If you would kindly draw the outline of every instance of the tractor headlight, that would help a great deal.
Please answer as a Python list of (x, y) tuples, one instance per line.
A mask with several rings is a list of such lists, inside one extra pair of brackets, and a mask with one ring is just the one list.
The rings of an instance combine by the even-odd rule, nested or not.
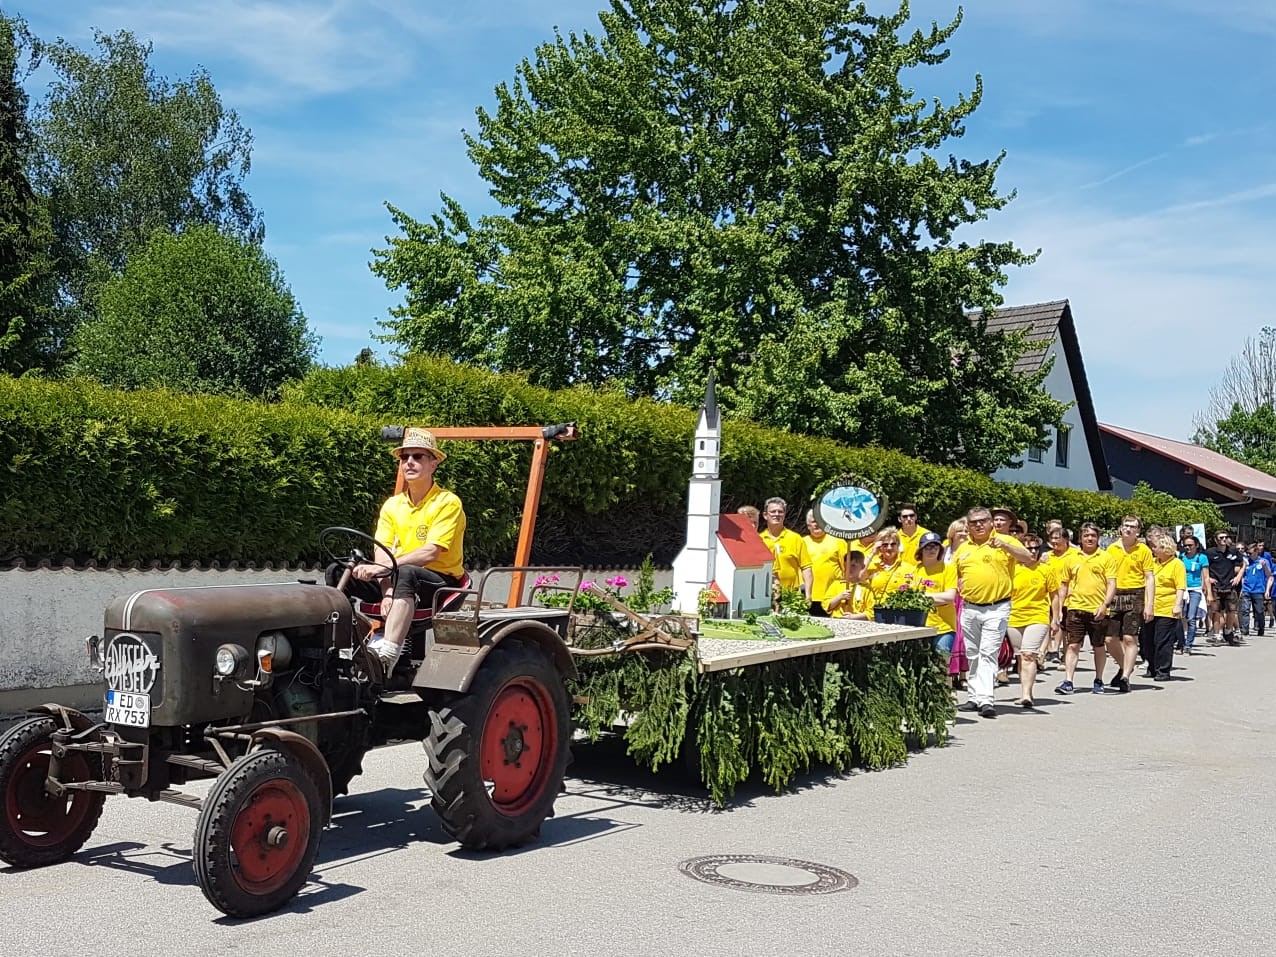
[(218, 677), (225, 678), (237, 677), (244, 678), (249, 676), (251, 657), (247, 649), (237, 644), (228, 643), (218, 647), (215, 656), (215, 672)]

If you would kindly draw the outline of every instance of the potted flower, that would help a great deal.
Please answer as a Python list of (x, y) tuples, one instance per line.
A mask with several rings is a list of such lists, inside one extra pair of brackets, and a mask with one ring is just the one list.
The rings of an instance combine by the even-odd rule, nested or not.
[(928, 615), (935, 603), (925, 589), (937, 586), (933, 580), (914, 575), (906, 575), (904, 582), (896, 588), (886, 591), (874, 607), (874, 620), (880, 623), (924, 626)]

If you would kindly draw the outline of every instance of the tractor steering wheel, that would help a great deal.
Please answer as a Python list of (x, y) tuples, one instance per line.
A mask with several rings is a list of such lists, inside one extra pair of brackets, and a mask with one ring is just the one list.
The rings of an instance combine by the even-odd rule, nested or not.
[[(392, 552), (370, 535), (362, 531), (347, 527), (334, 526), (325, 528), (318, 534), (319, 543), (329, 561), (351, 570), (358, 565), (372, 564), (384, 567), (384, 571), (377, 573), (376, 578), (397, 577), (397, 562)], [(372, 546), (373, 557), (369, 557), (356, 547), (351, 547), (345, 555), (336, 546), (340, 541), (340, 536), (349, 536), (363, 541)], [(389, 559), (388, 567), (380, 559), (387, 555)]]

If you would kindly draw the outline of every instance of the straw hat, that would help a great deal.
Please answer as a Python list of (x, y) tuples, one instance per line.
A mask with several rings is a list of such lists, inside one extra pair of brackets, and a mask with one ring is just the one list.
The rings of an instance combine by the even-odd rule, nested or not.
[(1006, 506), (998, 506), (990, 509), (990, 515), (994, 517), (1000, 513), (1008, 517), (1012, 528), (1018, 524), (1018, 517), (1012, 509)]
[(440, 464), (447, 458), (446, 454), (439, 449), (437, 441), (433, 433), (423, 428), (410, 427), (405, 430), (401, 443), (393, 449), (393, 453), (398, 457), (402, 451), (409, 449), (418, 449), (430, 452)]

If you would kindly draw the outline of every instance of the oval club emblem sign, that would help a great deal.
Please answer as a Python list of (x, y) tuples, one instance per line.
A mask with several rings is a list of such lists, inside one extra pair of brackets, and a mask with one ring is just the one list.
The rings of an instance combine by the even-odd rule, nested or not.
[(856, 475), (842, 475), (826, 485), (814, 496), (813, 511), (816, 522), (830, 535), (847, 540), (855, 540), (876, 532), (885, 524), (888, 513), (888, 500), (875, 484)]

